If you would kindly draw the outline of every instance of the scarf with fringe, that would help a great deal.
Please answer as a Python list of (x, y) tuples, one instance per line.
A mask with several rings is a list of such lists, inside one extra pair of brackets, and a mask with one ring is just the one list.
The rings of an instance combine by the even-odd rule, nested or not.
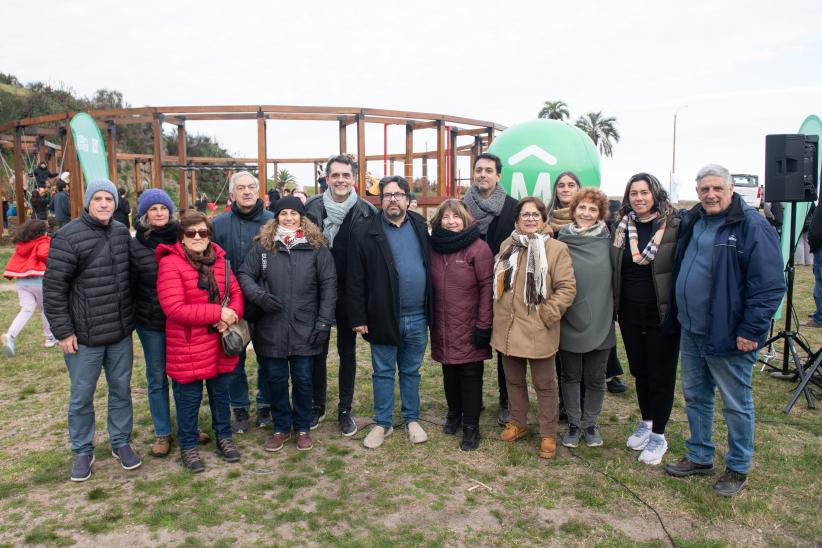
[(654, 259), (662, 239), (667, 223), (667, 219), (663, 219), (658, 228), (641, 253), (638, 248), (638, 238), (636, 226), (636, 222), (645, 223), (650, 222), (656, 219), (660, 218), (660, 213), (656, 211), (644, 217), (640, 218), (632, 211), (631, 211), (621, 219), (619, 224), (616, 228), (613, 247), (623, 248), (625, 241), (625, 235), (627, 231), (631, 255), (633, 262), (639, 265), (646, 265), (651, 263)]
[(547, 275), (548, 269), (545, 245), (550, 236), (545, 234), (536, 234), (524, 235), (515, 230), (511, 233), (512, 245), (499, 255), (494, 268), (494, 300), (499, 299), (505, 291), (511, 290), (516, 278), (519, 252), (526, 252), (526, 275), (523, 298), (527, 308), (531, 309), (547, 300)]

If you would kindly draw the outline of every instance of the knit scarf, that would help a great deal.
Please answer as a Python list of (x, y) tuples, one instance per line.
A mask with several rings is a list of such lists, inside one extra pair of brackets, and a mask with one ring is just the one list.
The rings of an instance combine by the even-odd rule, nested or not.
[(502, 211), (505, 202), (506, 194), (502, 186), (498, 184), (489, 198), (483, 198), (476, 186), (471, 186), (464, 196), (464, 202), (477, 224), (482, 235), (486, 234), (491, 223)]
[(264, 208), (264, 204), (262, 200), (258, 198), (255, 204), (250, 211), (246, 212), (241, 211), (235, 202), (232, 202), (231, 207), (231, 211), (239, 218), (243, 220), (254, 220), (260, 213)]
[(554, 235), (558, 234), (563, 227), (572, 223), (572, 219), (570, 207), (565, 208), (555, 208), (549, 213), (548, 223), (553, 232)]
[(144, 227), (141, 222), (137, 222), (136, 233), (136, 239), (143, 245), (152, 249), (156, 249), (159, 244), (172, 244), (177, 240), (179, 224), (175, 221), (171, 221), (164, 226), (159, 228), (149, 227)]
[(566, 228), (570, 234), (586, 237), (597, 237), (608, 233), (608, 229), (606, 223), (601, 220), (591, 226), (584, 228), (580, 228), (574, 223), (569, 224)]
[(441, 226), (436, 226), (432, 231), (429, 241), (433, 250), (442, 254), (448, 254), (456, 252), (469, 246), (481, 236), (477, 222), (459, 232), (453, 232), (446, 229)]
[(216, 261), (216, 257), (213, 247), (210, 243), (203, 253), (197, 253), (182, 246), (190, 264), (197, 270), (199, 275), (198, 280), (197, 287), (208, 292), (208, 302), (214, 304), (220, 304), (221, 300), (219, 291), (219, 287), (216, 280), (213, 266)]
[(329, 247), (333, 247), (334, 239), (346, 216), (353, 206), (357, 203), (358, 197), (357, 193), (352, 189), (344, 202), (340, 203), (334, 201), (331, 188), (329, 188), (322, 194), (322, 200), (327, 216), (323, 223), (323, 233), (329, 243)]
[(302, 243), (308, 243), (302, 228), (292, 229), (287, 229), (279, 225), (277, 228), (276, 240), (284, 245), (289, 252), (295, 245)]
[(635, 222), (645, 223), (650, 222), (660, 217), (660, 213), (656, 211), (644, 217), (640, 218), (632, 211), (631, 211), (621, 219), (616, 229), (613, 246), (619, 248), (624, 248), (625, 233), (627, 231), (630, 250), (633, 262), (639, 265), (646, 265), (651, 263), (654, 259), (663, 236), (667, 223), (667, 219), (663, 219), (658, 228), (641, 253), (638, 248), (638, 237)]
[(545, 243), (551, 236), (543, 234), (536, 234), (524, 235), (515, 230), (511, 234), (512, 245), (499, 255), (494, 266), (494, 300), (499, 299), (505, 291), (510, 290), (513, 286), (516, 278), (519, 253), (523, 251), (527, 252), (526, 261), (526, 278), (524, 286), (524, 302), (529, 310), (543, 302), (547, 299), (547, 274), (548, 268), (545, 250)]

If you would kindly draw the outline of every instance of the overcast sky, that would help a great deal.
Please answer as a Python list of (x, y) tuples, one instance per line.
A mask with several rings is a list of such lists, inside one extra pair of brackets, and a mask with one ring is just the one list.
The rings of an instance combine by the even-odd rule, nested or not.
[[(467, 116), (509, 125), (535, 117), (545, 99), (567, 101), (573, 118), (592, 110), (616, 117), (622, 138), (611, 159), (602, 159), (603, 187), (611, 194), (620, 194), (630, 174), (648, 170), (667, 183), (671, 169), (673, 114), (678, 108), (677, 171), (684, 184), (680, 194), (693, 197), (693, 176), (704, 163), (722, 163), (734, 172), (763, 174), (765, 134), (796, 133), (807, 114), (822, 114), (822, 5), (818, 1), (652, 2), (385, 1), (229, 2), (165, 2), (119, 3), (98, 1), (3, 3), (0, 71), (16, 75), (22, 82), (41, 81), (66, 85), (87, 96), (99, 88), (119, 89), (131, 106), (247, 104), (317, 105), (386, 108)], [(268, 156), (327, 156), (338, 147), (336, 124), (316, 122), (268, 122)], [(255, 122), (201, 123), (189, 123), (188, 130), (213, 135), (233, 154), (256, 156)], [(374, 126), (366, 138), (368, 154), (382, 153), (382, 129)], [(401, 128), (389, 136), (389, 149), (399, 152), (405, 147)], [(423, 133), (416, 137), (417, 150), (436, 147), (434, 137)], [(369, 170), (381, 176), (382, 162), (369, 163)], [(309, 170), (291, 167), (308, 184)]]

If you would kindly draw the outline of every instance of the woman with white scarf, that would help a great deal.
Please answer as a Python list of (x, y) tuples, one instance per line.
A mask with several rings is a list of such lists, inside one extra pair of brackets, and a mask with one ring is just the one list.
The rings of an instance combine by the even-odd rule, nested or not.
[(668, 447), (664, 432), (673, 406), (676, 372), (679, 353), (680, 332), (677, 322), (668, 320), (675, 246), (681, 220), (657, 178), (647, 173), (638, 173), (630, 178), (626, 188), (613, 238), (610, 257), (613, 268), (614, 310), (619, 323), (631, 374), (635, 377), (637, 396), (641, 417), (636, 429), (627, 439), (627, 447), (640, 452), (638, 460), (649, 465), (659, 465)]
[(540, 442), (539, 456), (546, 459), (554, 457), (556, 449), (556, 434), (558, 418), (558, 394), (554, 361), (559, 345), (561, 318), (576, 296), (576, 284), (568, 246), (541, 232), (548, 217), (545, 205), (539, 198), (526, 197), (516, 205), (516, 224), (510, 238), (503, 243), (494, 267), (494, 314), (491, 347), (502, 353), (509, 399), (510, 419), (499, 438), (504, 442), (513, 442), (527, 435), (528, 392), (526, 378), (526, 367), (530, 362), (532, 382), (537, 395)]
[[(260, 365), (268, 370), (274, 432), (265, 445), (265, 451), (279, 452), (290, 438), (293, 429), (297, 435), (296, 444), (298, 450), (309, 450), (314, 445), (309, 434), (312, 408), (312, 373), (314, 357), (321, 353), (330, 336), (337, 295), (336, 272), (333, 258), (320, 229), (309, 220), (300, 199), (292, 196), (280, 199), (276, 205), (277, 218), (266, 223), (261, 229), (257, 240), (252, 246), (237, 276), (246, 299), (262, 309), (262, 316), (254, 323), (252, 339)], [(289, 399), (289, 376), (293, 385)]]

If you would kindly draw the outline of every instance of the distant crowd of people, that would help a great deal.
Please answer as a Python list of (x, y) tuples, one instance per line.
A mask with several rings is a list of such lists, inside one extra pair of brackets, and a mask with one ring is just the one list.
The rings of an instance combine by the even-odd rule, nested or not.
[[(371, 346), (373, 424), (362, 445), (378, 449), (394, 431), (394, 386), (398, 377), (402, 424), (411, 444), (425, 443), (429, 436), (421, 424), (420, 370), (430, 338), (431, 358), (441, 364), (447, 410), (442, 431), (460, 436), (459, 448), (469, 452), (480, 448), (484, 362), (497, 355), (499, 441), (511, 443), (528, 436), (529, 380), (537, 397), (538, 456), (553, 459), (558, 446), (603, 445), (599, 422), (608, 386), (622, 392), (614, 322), (619, 324), (642, 418), (625, 442), (648, 465), (660, 465), (669, 447), (665, 432), (673, 405), (678, 361), (690, 432), (684, 456), (664, 467), (673, 476), (714, 473), (713, 419), (715, 390), (720, 391), (728, 434), (727, 468), (713, 487), (721, 496), (737, 495), (745, 485), (753, 454), (754, 417), (751, 368), (785, 290), (778, 237), (766, 220), (736, 195), (728, 169), (707, 164), (695, 177), (699, 203), (688, 211), (675, 209), (657, 178), (646, 172), (630, 177), (621, 202), (612, 207), (603, 191), (587, 186), (571, 171), (557, 176), (549, 203), (532, 196), (516, 201), (501, 187), (502, 162), (487, 152), (474, 159), (472, 185), (462, 200), (447, 199), (429, 221), (410, 209), (412, 194), (407, 179), (392, 175), (379, 181), (379, 210), (356, 193), (356, 164), (348, 155), (332, 156), (325, 168), (325, 191), (315, 196), (269, 196), (271, 210), (265, 208), (258, 181), (248, 172), (235, 173), (229, 180), (230, 209), (212, 220), (198, 207), (177, 215), (171, 199), (162, 189), (145, 190), (139, 197), (133, 237), (117, 215), (126, 199), (109, 180), (91, 181), (84, 195), (84, 212), (48, 238), (43, 221), (32, 219), (17, 230), (15, 253), (4, 274), (16, 279), (21, 310), (2, 340), (4, 352), (13, 356), (15, 338), (38, 306), (43, 310), (45, 346), (59, 345), (64, 354), (71, 385), (68, 426), (73, 454), (72, 481), (89, 479), (94, 461), (94, 391), (102, 370), (109, 386), (108, 429), (112, 453), (126, 470), (143, 463), (132, 445), (132, 331), (136, 328), (145, 356), (149, 407), (156, 437), (151, 455), (166, 457), (173, 446), (169, 386), (175, 402), (177, 439), (183, 466), (196, 474), (206, 468), (198, 450), (211, 436), (197, 429), (203, 386), (207, 392), (217, 453), (228, 463), (242, 458), (232, 438), (248, 430), (253, 396), (256, 426), (271, 430), (263, 449), (277, 453), (293, 440), (299, 451), (313, 448), (311, 433), (325, 417), (327, 406), (327, 361), (333, 325), (339, 359), (337, 417), (340, 435), (352, 437), (360, 428), (352, 412), (356, 375), (358, 334)], [(222, 335), (247, 323), (256, 358), (257, 392), (249, 395), (247, 352), (225, 352)], [(567, 417), (567, 430), (557, 430), (561, 412)]]

